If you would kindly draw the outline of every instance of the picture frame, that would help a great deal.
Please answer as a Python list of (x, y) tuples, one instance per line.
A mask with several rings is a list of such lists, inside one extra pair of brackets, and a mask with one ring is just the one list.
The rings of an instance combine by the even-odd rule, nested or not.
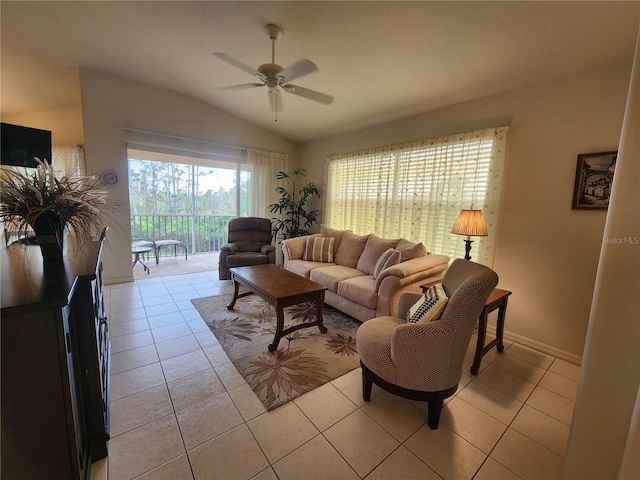
[(618, 151), (603, 152), (584, 154), (579, 154), (577, 158), (577, 163), (575, 181), (572, 205), (572, 209), (587, 209), (591, 210), (608, 208)]

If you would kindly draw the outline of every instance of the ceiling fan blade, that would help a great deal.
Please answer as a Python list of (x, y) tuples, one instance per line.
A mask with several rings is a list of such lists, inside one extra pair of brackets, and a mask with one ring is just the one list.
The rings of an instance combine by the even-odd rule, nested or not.
[(286, 92), (306, 98), (323, 104), (328, 105), (333, 102), (333, 97), (329, 95), (309, 89), (295, 85), (289, 84), (281, 86)]
[(276, 113), (283, 111), (282, 98), (280, 93), (280, 89), (276, 88), (270, 88), (268, 91), (270, 106), (272, 111)]
[(318, 67), (311, 61), (307, 59), (303, 59), (292, 65), (280, 72), (277, 76), (278, 78), (283, 79), (282, 82), (289, 82), (308, 74), (318, 70)]
[(240, 90), (252, 88), (257, 87), (261, 87), (265, 85), (262, 83), (250, 83), (248, 84), (244, 84), (234, 85), (230, 86), (220, 87), (221, 90)]
[(256, 69), (252, 68), (240, 61), (222, 52), (214, 52), (212, 55), (220, 59), (233, 66), (242, 70), (251, 75), (260, 76)]

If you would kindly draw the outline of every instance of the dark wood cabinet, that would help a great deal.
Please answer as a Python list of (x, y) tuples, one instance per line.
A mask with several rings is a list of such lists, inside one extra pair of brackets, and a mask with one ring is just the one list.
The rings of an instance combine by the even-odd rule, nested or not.
[(43, 262), (39, 247), (16, 244), (0, 250), (1, 276), (1, 401), (0, 477), (10, 479), (89, 479), (91, 463), (107, 455), (107, 441), (109, 437), (109, 342), (104, 303), (101, 256), (101, 242), (93, 242), (77, 251), (68, 252), (62, 262), (50, 264)]
[(104, 301), (102, 274), (102, 264), (99, 262), (95, 274), (78, 277), (71, 305), (72, 324), (76, 329), (76, 334), (78, 339), (79, 365), (85, 414), (85, 422), (89, 442), (90, 454), (93, 461), (103, 458), (107, 455), (107, 449), (109, 417), (109, 347), (107, 319)]

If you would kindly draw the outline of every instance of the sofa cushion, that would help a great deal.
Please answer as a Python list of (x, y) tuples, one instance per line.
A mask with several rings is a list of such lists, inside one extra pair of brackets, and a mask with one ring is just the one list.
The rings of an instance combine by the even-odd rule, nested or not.
[(343, 234), (339, 249), (335, 252), (334, 259), (335, 263), (341, 265), (353, 268), (357, 268), (358, 261), (366, 245), (369, 235), (361, 236), (348, 231)]
[(266, 264), (268, 263), (268, 256), (257, 252), (239, 252), (234, 254), (233, 254), (226, 257), (226, 264), (228, 268), (257, 265)]
[(364, 276), (365, 274), (354, 268), (348, 267), (341, 265), (330, 265), (332, 266), (321, 267), (313, 269), (310, 273), (309, 279), (326, 287), (331, 291), (337, 292), (339, 283), (345, 280), (360, 276)]
[(321, 225), (321, 229), (320, 236), (325, 237), (332, 237), (335, 239), (334, 246), (334, 253), (337, 251), (342, 241), (343, 234), (348, 231), (351, 232), (351, 230), (339, 230), (328, 227), (324, 225)]
[(366, 244), (357, 264), (357, 269), (369, 274), (373, 274), (375, 267), (377, 261), (380, 257), (387, 249), (395, 247), (399, 240), (397, 239), (389, 240), (391, 239), (384, 239), (372, 234), (367, 240)]
[(308, 279), (310, 278), (310, 274), (312, 270), (329, 265), (335, 265), (333, 264), (322, 263), (318, 262), (306, 261), (298, 259), (299, 260), (292, 260), (287, 262), (286, 269), (291, 272)]
[(369, 308), (371, 309), (375, 309), (377, 305), (377, 292), (375, 286), (376, 281), (373, 279), (372, 275), (363, 275), (342, 281), (339, 283), (337, 292), (338, 296)]
[(445, 307), (448, 302), (448, 298), (441, 284), (439, 283), (429, 288), (414, 305), (410, 307), (407, 313), (407, 323), (427, 323), (431, 321), (439, 319)]
[(302, 259), (304, 260), (327, 263), (333, 263), (333, 257), (335, 238), (329, 237), (313, 236), (315, 237), (307, 237), (305, 249)]
[(400, 260), (401, 255), (399, 251), (392, 248), (388, 248), (390, 249), (385, 250), (377, 261), (374, 268), (373, 277), (374, 280), (378, 278), (378, 277), (384, 269), (390, 266), (398, 264)]
[(402, 262), (427, 255), (428, 253), (426, 249), (422, 243), (417, 243), (411, 242), (405, 239), (401, 239), (397, 244), (395, 248), (401, 252), (401, 262)]

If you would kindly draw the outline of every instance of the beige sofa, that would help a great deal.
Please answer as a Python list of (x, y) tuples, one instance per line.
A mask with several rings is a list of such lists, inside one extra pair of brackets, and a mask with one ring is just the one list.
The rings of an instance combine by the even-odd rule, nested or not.
[[(396, 316), (399, 298), (404, 291), (421, 292), (420, 285), (441, 278), (443, 273), (447, 269), (450, 258), (444, 255), (428, 254), (422, 244), (416, 244), (403, 239), (385, 239), (372, 235), (359, 236), (349, 231), (330, 229), (323, 226), (320, 234), (284, 240), (282, 246), (285, 269), (318, 283), (327, 287), (325, 298), (326, 303), (363, 322), (379, 316)], [(322, 262), (303, 259), (308, 239), (317, 236), (333, 238), (333, 257), (330, 262), (325, 256)], [(388, 267), (381, 271), (375, 279), (373, 273), (379, 257), (390, 248), (400, 251), (400, 263)]]

